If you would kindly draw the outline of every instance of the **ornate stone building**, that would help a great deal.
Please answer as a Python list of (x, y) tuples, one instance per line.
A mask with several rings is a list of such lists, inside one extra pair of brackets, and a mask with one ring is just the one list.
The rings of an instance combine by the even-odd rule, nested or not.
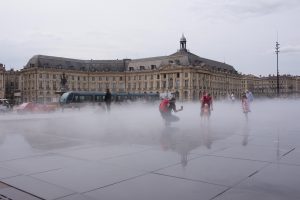
[(0, 98), (4, 98), (5, 94), (5, 76), (4, 78), (5, 73), (5, 69), (4, 65), (0, 63)]
[(190, 52), (186, 48), (186, 39), (183, 35), (180, 41), (180, 49), (176, 52), (168, 56), (155, 57), (139, 59), (105, 60), (81, 60), (49, 56), (38, 55), (31, 58), (25, 67), (21, 71), (21, 79), (20, 86), (22, 93), (22, 101), (52, 102), (58, 100), (57, 92), (61, 87), (61, 77), (63, 73), (66, 75), (68, 89), (76, 91), (100, 91), (104, 92), (106, 88), (110, 88), (114, 92), (151, 93), (173, 93), (177, 95), (180, 100), (191, 100), (198, 99), (200, 93), (206, 91), (212, 94), (216, 98), (220, 98), (225, 97), (227, 93), (235, 92), (238, 96), (242, 93), (241, 80), (242, 76), (230, 65), (200, 57)]
[[(248, 89), (252, 91), (256, 96), (270, 97), (274, 97), (277, 96), (277, 77), (273, 75), (270, 75), (266, 77), (257, 77), (253, 75), (244, 75), (243, 78), (242, 82), (244, 90)], [(300, 80), (299, 76), (284, 75), (280, 75), (279, 78), (279, 90), (280, 96), (299, 96), (300, 92)]]
[(16, 70), (12, 69), (5, 72), (5, 97), (6, 99), (10, 99), (11, 103), (15, 104), (19, 104), (21, 101), (21, 96), (20, 83), (21, 73), (19, 70), (15, 71)]
[(112, 89), (115, 92), (124, 92), (125, 90), (121, 86), (125, 84), (124, 73), (128, 60), (80, 60), (56, 57), (38, 55), (31, 58), (25, 67), (21, 71), (21, 82), (20, 86), (22, 93), (22, 101), (25, 102), (29, 101), (46, 102), (54, 102), (58, 100), (59, 96), (56, 91), (61, 90), (61, 81), (64, 73), (66, 77), (66, 86), (68, 90), (79, 91), (104, 91), (107, 87)]
[[(82, 60), (40, 55), (33, 56), (22, 70), (18, 71), (8, 71), (6, 81), (7, 87), (7, 96), (14, 94), (14, 98), (16, 102), (57, 102), (61, 92), (64, 90), (75, 91), (94, 91), (105, 92), (105, 88), (110, 88), (112, 92), (151, 93), (158, 93), (162, 94), (171, 93), (175, 94), (179, 100), (198, 100), (199, 94), (205, 91), (209, 92), (215, 99), (221, 99), (232, 93), (238, 96), (247, 89), (252, 91), (255, 96), (275, 96), (276, 92), (276, 77), (271, 76), (267, 77), (258, 77), (251, 75), (241, 75), (235, 70), (233, 66), (220, 62), (200, 57), (188, 51), (186, 47), (186, 39), (183, 35), (180, 41), (180, 49), (171, 55), (139, 59), (103, 60)], [(280, 77), (280, 92), (285, 95), (294, 94), (299, 94), (300, 88), (300, 81), (299, 77), (285, 75)], [(0, 68), (0, 95), (4, 96), (4, 90), (5, 86), (4, 81), (4, 69), (3, 64)]]

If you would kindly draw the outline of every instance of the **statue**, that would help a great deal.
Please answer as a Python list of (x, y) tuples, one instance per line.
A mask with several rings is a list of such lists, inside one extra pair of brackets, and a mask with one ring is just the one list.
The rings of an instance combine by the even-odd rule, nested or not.
[(61, 80), (60, 85), (61, 83), (61, 89), (66, 89), (67, 79), (65, 75), (65, 73), (62, 73), (64, 74), (60, 76)]

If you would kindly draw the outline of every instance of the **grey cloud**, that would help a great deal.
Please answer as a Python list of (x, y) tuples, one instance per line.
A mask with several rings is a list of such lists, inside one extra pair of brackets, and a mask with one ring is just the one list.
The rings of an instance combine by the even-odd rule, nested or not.
[(231, 2), (223, 6), (225, 8), (231, 11), (231, 12), (246, 16), (259, 16), (274, 13), (280, 11), (281, 11), (300, 6), (300, 2), (297, 0), (284, 0), (286, 1), (278, 0), (254, 0), (246, 2), (242, 0), (237, 0), (233, 1), (229, 1)]
[(194, 0), (190, 5), (190, 10), (199, 14), (207, 15), (211, 18), (236, 18), (240, 19), (252, 17), (257, 17), (279, 12), (285, 11), (291, 9), (300, 7), (300, 0), (284, 0), (286, 1), (278, 0), (253, 0), (249, 1), (241, 0), (217, 0), (213, 1), (203, 0)]
[(300, 45), (296, 45), (292, 46), (293, 45), (287, 45), (289, 46), (285, 46), (279, 49), (281, 53), (286, 53), (284, 54), (291, 53), (300, 53)]
[(63, 37), (59, 35), (56, 33), (49, 32), (39, 31), (31, 31), (33, 32), (29, 32), (27, 35), (28, 38), (35, 38), (37, 41), (37, 39), (42, 40), (49, 40), (53, 41), (54, 40), (56, 41), (63, 40)]
[[(280, 46), (279, 50), (279, 54), (295, 54), (300, 53), (300, 45), (287, 45), (285, 46)], [(276, 54), (275, 49), (275, 44), (273, 49), (269, 49), (264, 52), (263, 51), (261, 55), (265, 56), (273, 54), (274, 55)]]

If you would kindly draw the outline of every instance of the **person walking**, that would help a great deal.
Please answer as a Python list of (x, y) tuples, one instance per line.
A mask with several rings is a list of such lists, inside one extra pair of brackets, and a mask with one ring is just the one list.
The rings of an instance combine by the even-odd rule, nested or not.
[(251, 106), (250, 106), (254, 99), (252, 92), (248, 90), (247, 89), (245, 94), (247, 98), (249, 110), (250, 113), (251, 111)]
[(211, 113), (211, 112), (213, 109), (213, 100), (210, 94), (205, 92), (204, 92), (202, 97), (200, 99), (201, 106), (201, 110), (200, 114), (201, 118), (205, 113), (207, 113), (209, 117)]
[(231, 101), (233, 104), (235, 100), (235, 96), (233, 92), (232, 92), (230, 96)]
[(246, 120), (248, 120), (248, 112), (250, 112), (249, 103), (249, 101), (245, 92), (243, 95), (242, 93), (242, 101), (241, 99), (242, 104), (242, 108), (244, 115), (245, 113)]
[(106, 92), (104, 100), (106, 105), (106, 111), (109, 112), (110, 112), (110, 108), (112, 99), (112, 97), (111, 93), (109, 89), (106, 89)]

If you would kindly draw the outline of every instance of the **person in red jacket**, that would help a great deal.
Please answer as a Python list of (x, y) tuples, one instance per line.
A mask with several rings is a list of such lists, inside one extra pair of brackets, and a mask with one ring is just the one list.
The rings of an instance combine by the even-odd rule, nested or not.
[[(201, 109), (200, 116), (203, 116), (205, 112), (206, 113), (208, 112), (209, 117), (211, 113), (211, 112), (213, 109), (213, 100), (210, 94), (205, 92), (204, 92), (202, 97), (200, 99), (201, 105)], [(207, 108), (208, 110), (208, 111), (206, 110)]]
[(183, 106), (179, 109), (176, 108), (176, 100), (173, 96), (170, 100), (168, 99), (163, 99), (161, 103), (160, 102), (159, 110), (163, 119), (165, 120), (166, 125), (170, 125), (171, 122), (174, 122), (179, 121), (179, 117), (176, 116), (172, 114), (172, 110), (174, 112), (178, 112), (183, 110)]

